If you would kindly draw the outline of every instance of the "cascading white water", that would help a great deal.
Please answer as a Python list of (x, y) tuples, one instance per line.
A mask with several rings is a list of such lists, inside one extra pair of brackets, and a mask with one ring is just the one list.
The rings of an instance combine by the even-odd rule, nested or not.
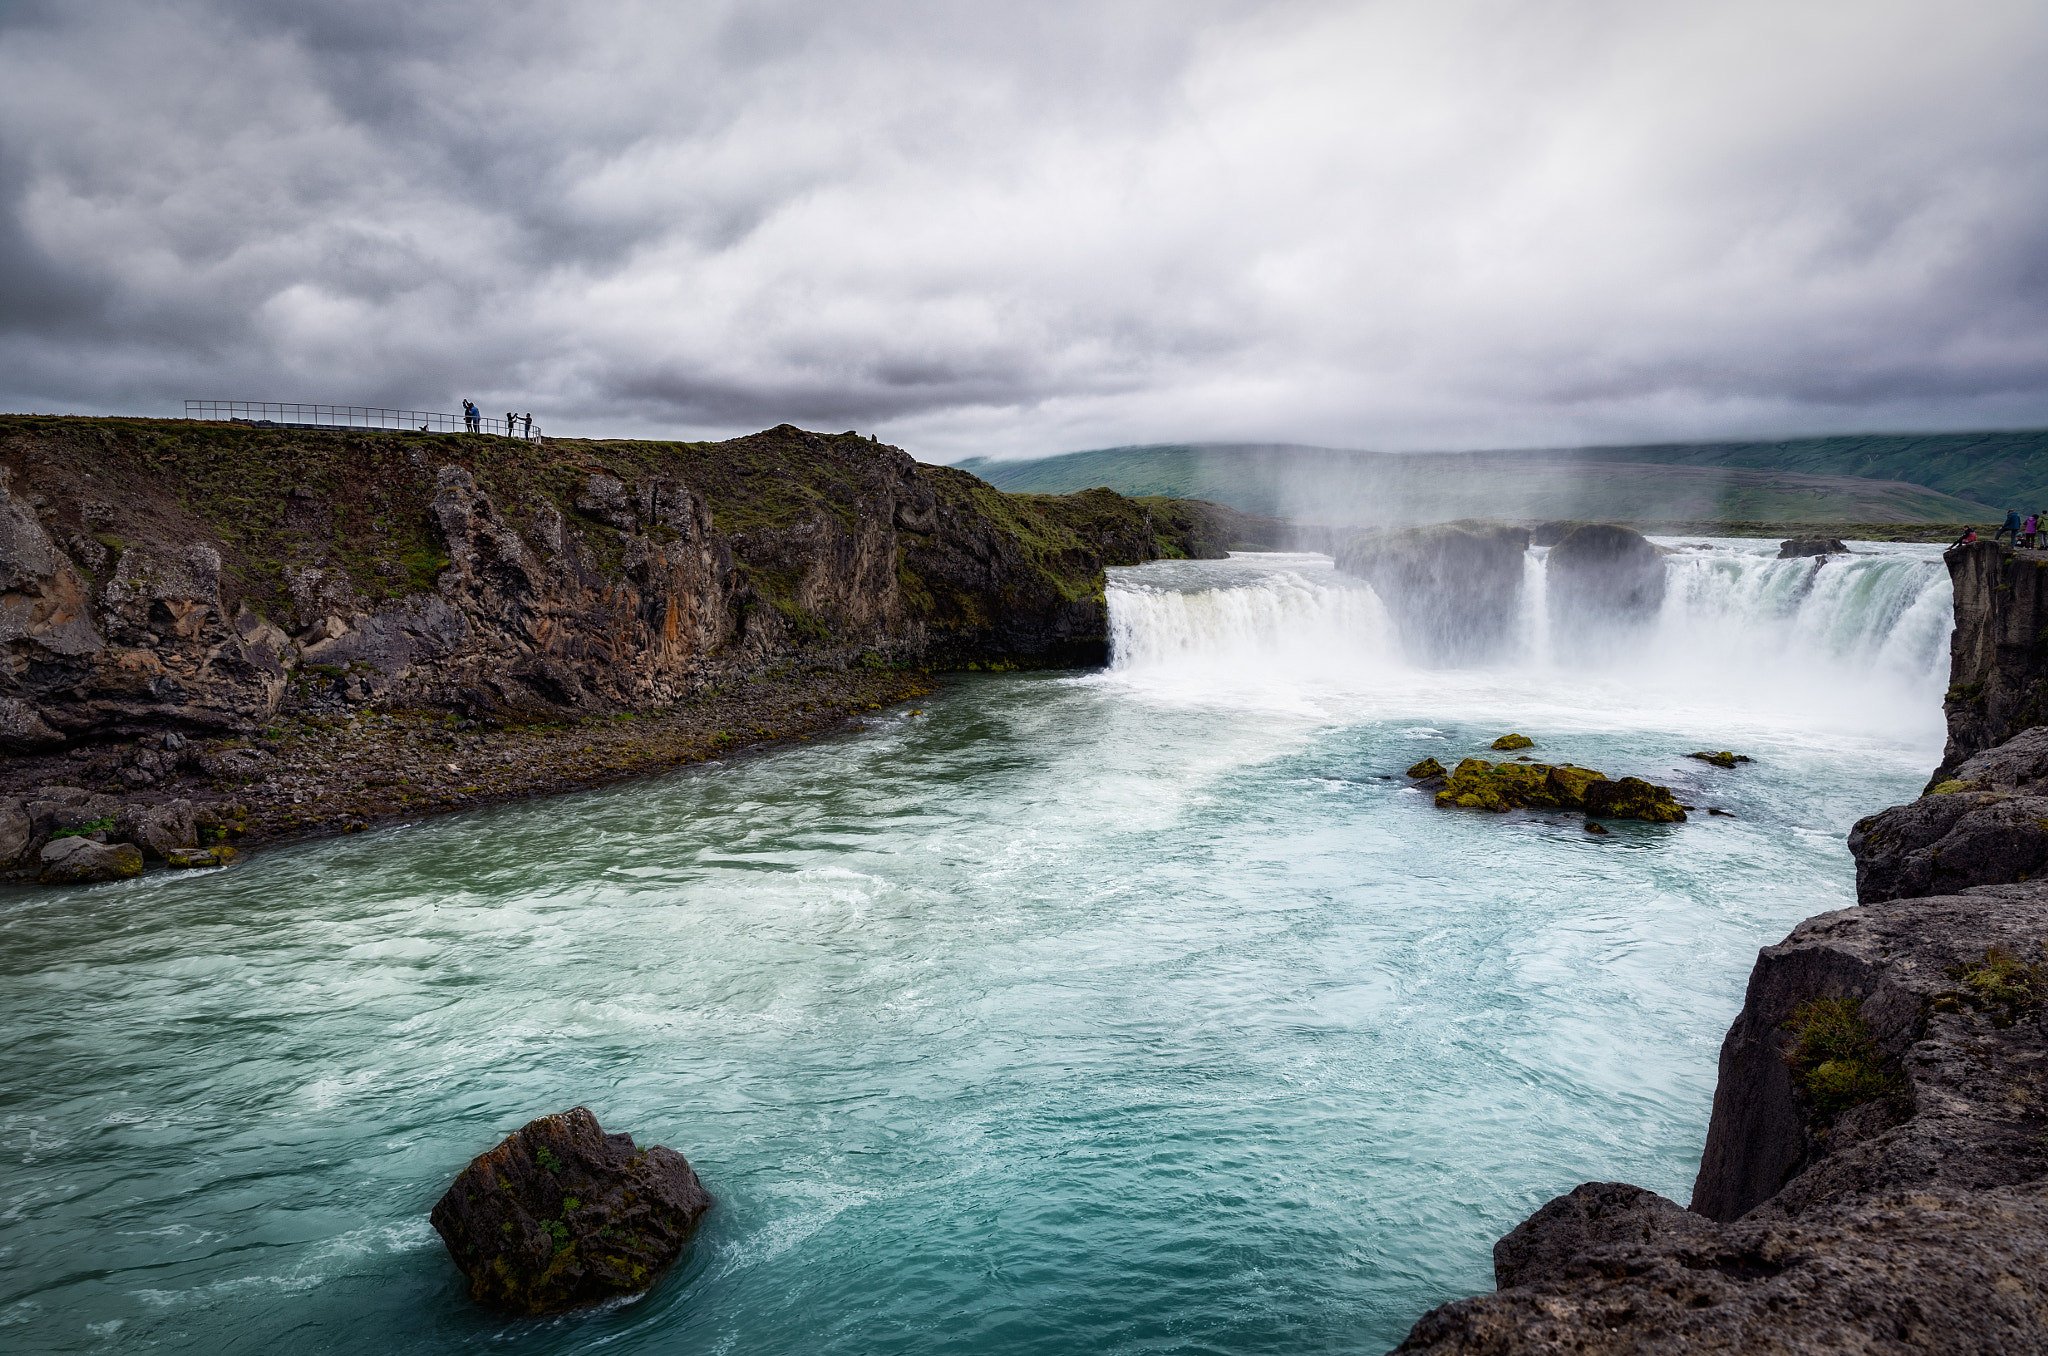
[(1517, 639), (1488, 669), (1457, 671), (1413, 669), (1379, 600), (1363, 582), (1339, 575), (1323, 555), (1240, 554), (1225, 562), (1167, 562), (1113, 571), (1110, 585), (1111, 679), (1150, 684), (1308, 684), (1393, 700), (1427, 691), (1437, 701), (1482, 691), (1496, 707), (1518, 688), (1536, 705), (1597, 706), (1608, 716), (1632, 708), (1641, 720), (1672, 709), (1765, 713), (1841, 729), (1882, 721), (1924, 732), (1937, 724), (1953, 612), (1949, 582), (1935, 546), (1862, 544), (1848, 556), (1778, 560), (1773, 542), (1724, 540), (1668, 542), (1667, 589), (1658, 617), (1597, 657), (1558, 651), (1553, 644), (1546, 595), (1545, 549), (1532, 548), (1526, 561)]

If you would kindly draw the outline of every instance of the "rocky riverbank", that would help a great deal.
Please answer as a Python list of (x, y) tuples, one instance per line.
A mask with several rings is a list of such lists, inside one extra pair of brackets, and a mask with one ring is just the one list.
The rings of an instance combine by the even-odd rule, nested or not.
[(592, 784), (814, 731), (927, 690), (927, 671), (1099, 664), (1107, 655), (1106, 566), (1223, 553), (1242, 517), (1195, 501), (1134, 501), (1102, 489), (1068, 496), (1006, 495), (958, 469), (924, 465), (870, 438), (781, 427), (723, 443), (524, 441), (490, 436), (270, 429), (199, 421), (0, 417), (0, 804), (0, 871), (36, 875), (52, 837), (126, 838), (160, 856), (168, 829), (138, 840), (128, 822), (142, 813), (245, 840), (347, 829), (397, 817)]
[(1947, 755), (1926, 797), (1859, 822), (1849, 840), (1858, 863), (1859, 906), (1810, 918), (1759, 956), (1742, 1009), (1723, 1044), (1708, 1142), (1688, 1208), (1625, 1183), (1588, 1183), (1546, 1205), (1495, 1245), (1496, 1293), (1445, 1305), (1424, 1316), (1397, 1351), (1503, 1356), (1525, 1353), (2048, 1353), (2048, 967), (2048, 818), (2048, 726), (2037, 725), (2045, 675), (2039, 651), (2048, 556), (1981, 545), (1948, 553), (1957, 599)]

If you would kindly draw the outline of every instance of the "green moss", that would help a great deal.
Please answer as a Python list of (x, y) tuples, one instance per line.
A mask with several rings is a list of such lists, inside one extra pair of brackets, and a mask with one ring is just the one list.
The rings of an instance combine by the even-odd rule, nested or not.
[(534, 1153), (534, 1160), (537, 1165), (550, 1173), (559, 1174), (563, 1166), (558, 1157), (547, 1146), (543, 1146)]
[(1935, 997), (1934, 1009), (1950, 1011), (1965, 1007), (1988, 1012), (1995, 1027), (2010, 1027), (2020, 1019), (2040, 1013), (2048, 996), (2048, 966), (2040, 962), (2028, 963), (1996, 946), (1987, 949), (1983, 960), (1953, 967), (1944, 972), (1959, 984), (1958, 989)]
[(1510, 751), (1532, 747), (1536, 741), (1528, 737), (1517, 733), (1511, 733), (1502, 736), (1493, 741), (1490, 747), (1495, 750), (1504, 751)]
[(1977, 789), (1977, 784), (1969, 781), (1952, 779), (1937, 784), (1929, 789), (1927, 794), (1934, 795), (1950, 795)]
[(89, 836), (93, 833), (113, 829), (115, 821), (112, 817), (105, 817), (76, 827), (59, 829), (52, 832), (52, 839), (61, 838)]
[(1816, 1112), (1829, 1117), (1855, 1106), (1903, 1091), (1902, 1079), (1886, 1071), (1872, 1034), (1860, 1014), (1861, 998), (1818, 998), (1801, 1005), (1782, 1028), (1793, 1034), (1784, 1056), (1796, 1085), (1809, 1097)]
[(1406, 775), (1415, 779), (1424, 779), (1445, 774), (1446, 770), (1436, 758), (1430, 757), (1412, 766), (1407, 770)]

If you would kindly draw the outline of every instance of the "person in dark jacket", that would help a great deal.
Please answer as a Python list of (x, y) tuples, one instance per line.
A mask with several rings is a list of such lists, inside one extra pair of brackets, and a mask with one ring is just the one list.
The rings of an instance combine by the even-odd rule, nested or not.
[(1995, 544), (2000, 538), (2010, 535), (2015, 546), (2019, 546), (2022, 528), (2022, 521), (2018, 510), (2009, 510), (2002, 525), (1994, 535), (1993, 540)]

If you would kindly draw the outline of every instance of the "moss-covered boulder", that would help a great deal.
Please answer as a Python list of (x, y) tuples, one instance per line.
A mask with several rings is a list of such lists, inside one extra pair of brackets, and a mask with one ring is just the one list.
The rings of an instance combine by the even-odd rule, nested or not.
[(56, 837), (41, 850), (39, 879), (45, 884), (74, 884), (117, 880), (139, 875), (145, 866), (141, 852), (131, 844), (104, 844), (84, 836)]
[(1598, 771), (1567, 764), (1493, 763), (1477, 758), (1463, 760), (1448, 776), (1434, 799), (1437, 807), (1480, 809), (1500, 813), (1519, 808), (1575, 810), (1597, 818), (1629, 818), (1655, 822), (1680, 822), (1686, 818), (1669, 789), (1629, 777), (1614, 782)]
[(1611, 781), (1605, 779), (1586, 785), (1583, 807), (1588, 814), (1599, 818), (1634, 819), (1655, 823), (1684, 822), (1688, 816), (1678, 803), (1669, 788), (1631, 777)]
[(1411, 778), (1421, 780), (1445, 775), (1446, 770), (1436, 758), (1430, 757), (1410, 767), (1405, 774)]
[(1493, 750), (1510, 751), (1532, 747), (1536, 741), (1526, 736), (1518, 733), (1509, 733), (1494, 740), (1490, 746)]
[(591, 1112), (579, 1106), (567, 1112), (536, 1119), (472, 1162), (432, 1210), (431, 1222), (469, 1282), (469, 1295), (479, 1302), (521, 1313), (540, 1314), (626, 1295), (646, 1288), (679, 1256), (691, 1231), (713, 1202), (684, 1157), (660, 1145), (639, 1151), (628, 1134), (605, 1134)]
[(1686, 756), (1690, 758), (1710, 763), (1723, 768), (1733, 768), (1738, 764), (1753, 761), (1749, 756), (1736, 754), (1729, 750), (1715, 751), (1696, 751)]

